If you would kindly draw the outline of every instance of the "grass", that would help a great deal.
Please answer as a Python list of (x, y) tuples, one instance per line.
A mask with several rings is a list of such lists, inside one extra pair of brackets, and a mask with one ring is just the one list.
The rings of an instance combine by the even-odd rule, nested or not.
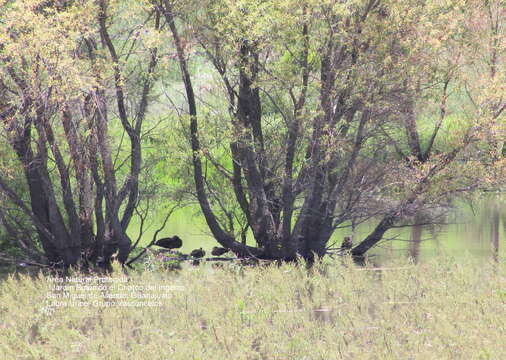
[[(0, 284), (0, 354), (7, 359), (284, 359), (506, 359), (506, 265), (493, 263), (479, 264), (470, 258), (456, 260), (439, 258), (421, 265), (399, 262), (382, 269), (356, 267), (347, 260), (328, 260), (308, 272), (303, 266), (288, 265), (245, 268), (236, 265), (188, 267), (178, 272), (165, 272), (154, 259), (147, 263), (144, 272), (129, 274), (129, 285), (166, 285), (175, 287), (161, 307), (93, 307), (46, 307), (44, 301), (53, 284), (49, 276), (12, 275)], [(121, 271), (116, 271), (111, 281), (123, 281)]]

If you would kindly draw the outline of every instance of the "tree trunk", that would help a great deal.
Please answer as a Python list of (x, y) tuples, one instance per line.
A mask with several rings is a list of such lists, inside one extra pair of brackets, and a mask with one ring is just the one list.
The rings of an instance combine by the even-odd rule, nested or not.
[(384, 235), (394, 224), (397, 217), (393, 214), (387, 214), (379, 223), (375, 228), (371, 234), (366, 237), (360, 244), (352, 249), (351, 254), (355, 256), (362, 256), (382, 239)]

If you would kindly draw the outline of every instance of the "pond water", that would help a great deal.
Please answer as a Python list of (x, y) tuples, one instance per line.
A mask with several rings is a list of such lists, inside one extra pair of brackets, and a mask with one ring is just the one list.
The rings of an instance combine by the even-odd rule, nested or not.
[(450, 256), (456, 258), (470, 255), (484, 261), (492, 260), (497, 261), (506, 260), (506, 198), (497, 196), (488, 196), (472, 203), (461, 202), (457, 207), (448, 213), (444, 225), (435, 225), (415, 226), (399, 229), (391, 229), (385, 236), (386, 240), (370, 251), (369, 255), (372, 255), (372, 259), (382, 263), (397, 257), (410, 257), (415, 262), (422, 262), (436, 256)]
[[(416, 262), (422, 262), (435, 256), (446, 255), (457, 258), (463, 256), (471, 255), (484, 260), (506, 260), (506, 200), (505, 196), (489, 195), (472, 203), (462, 202), (445, 217), (445, 225), (424, 225), (392, 229), (385, 234), (385, 239), (368, 253), (373, 263), (380, 264), (399, 257), (410, 257)], [(183, 239), (183, 252), (187, 252), (200, 247), (209, 252), (212, 247), (218, 245), (207, 229), (204, 219), (199, 214), (198, 208), (194, 207), (181, 210), (173, 214), (164, 230), (160, 233), (159, 237), (178, 235)], [(158, 219), (153, 219), (153, 224), (146, 231), (143, 237), (143, 243), (147, 244), (151, 239), (157, 227), (163, 222), (164, 215), (162, 211)], [(372, 222), (359, 227), (355, 237), (362, 240), (376, 223)], [(338, 229), (332, 238), (339, 246), (344, 236), (350, 235), (351, 229)], [(130, 230), (130, 235), (135, 238), (137, 234), (138, 228), (134, 222)]]

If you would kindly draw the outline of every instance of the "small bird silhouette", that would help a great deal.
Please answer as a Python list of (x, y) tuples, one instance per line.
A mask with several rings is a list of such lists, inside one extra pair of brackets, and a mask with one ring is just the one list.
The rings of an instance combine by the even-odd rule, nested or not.
[(341, 250), (348, 250), (352, 249), (353, 245), (353, 242), (351, 237), (350, 236), (345, 236), (341, 245)]
[(176, 236), (165, 238), (159, 239), (161, 240), (156, 241), (154, 245), (165, 248), (170, 249), (174, 249), (182, 247), (182, 241), (176, 234)]
[(197, 249), (193, 249), (195, 250), (191, 251), (190, 255), (195, 258), (201, 258), (205, 256), (205, 251), (201, 248)]
[(216, 247), (216, 246), (212, 248), (211, 254), (214, 256), (220, 256), (228, 252), (229, 250), (229, 249), (221, 247)]

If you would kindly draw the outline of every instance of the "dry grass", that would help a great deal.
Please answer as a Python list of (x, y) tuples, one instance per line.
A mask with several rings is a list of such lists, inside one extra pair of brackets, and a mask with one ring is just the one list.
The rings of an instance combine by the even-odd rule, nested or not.
[[(310, 272), (292, 265), (248, 268), (227, 265), (222, 269), (207, 267), (188, 267), (177, 273), (160, 271), (153, 263), (145, 272), (130, 275), (128, 284), (150, 284), (182, 286), (180, 290), (171, 291), (172, 296), (159, 307), (44, 307), (44, 300), (52, 285), (46, 276), (11, 276), (0, 285), (0, 358), (5, 359), (301, 359), (506, 359), (506, 266), (502, 264), (478, 264), (469, 259), (457, 262), (447, 259), (438, 259), (422, 265), (392, 264), (390, 270), (372, 269), (359, 271), (349, 262), (329, 262), (319, 265)], [(120, 280), (121, 271), (113, 275)]]

